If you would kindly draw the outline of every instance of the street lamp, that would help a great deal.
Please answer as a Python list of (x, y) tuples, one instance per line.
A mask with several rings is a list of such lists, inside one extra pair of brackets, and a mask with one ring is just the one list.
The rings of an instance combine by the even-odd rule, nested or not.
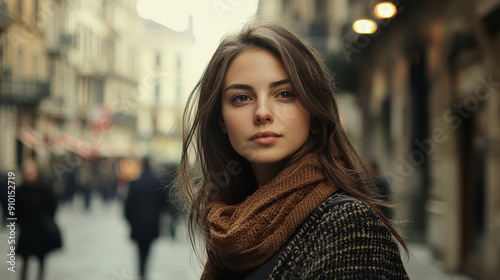
[(385, 1), (384, 2), (380, 2), (375, 5), (374, 9), (374, 13), (377, 18), (381, 19), (385, 19), (392, 18), (396, 15), (397, 11), (397, 7), (391, 2)]
[(353, 28), (356, 33), (363, 34), (371, 34), (375, 33), (377, 29), (377, 25), (375, 21), (368, 19), (359, 19), (361, 20), (356, 20), (353, 24)]

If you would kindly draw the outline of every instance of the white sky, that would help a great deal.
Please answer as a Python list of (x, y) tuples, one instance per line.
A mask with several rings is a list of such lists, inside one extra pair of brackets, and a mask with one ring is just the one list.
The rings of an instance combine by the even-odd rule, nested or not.
[(153, 20), (177, 31), (181, 31), (187, 28), (189, 16), (194, 13), (192, 3), (195, 1), (191, 0), (176, 1), (172, 0), (137, 0), (137, 8), (139, 15), (145, 18)]
[(258, 4), (258, 0), (138, 0), (137, 5), (138, 12), (142, 17), (153, 20), (170, 28), (177, 31), (183, 31), (188, 27), (189, 17), (193, 15), (194, 19), (195, 35), (198, 38), (202, 37), (209, 32), (211, 37), (223, 35), (233, 27), (250, 16), (255, 14)]
[(185, 30), (188, 26), (190, 16), (193, 16), (193, 29), (196, 43), (190, 56), (193, 82), (197, 81), (220, 41), (221, 37), (227, 33), (238, 29), (251, 17), (256, 13), (259, 0), (137, 0), (137, 9), (140, 16), (157, 22), (179, 32)]

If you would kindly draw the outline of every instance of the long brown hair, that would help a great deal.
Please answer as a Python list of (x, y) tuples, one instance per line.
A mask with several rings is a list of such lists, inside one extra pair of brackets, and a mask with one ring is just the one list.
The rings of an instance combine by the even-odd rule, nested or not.
[(219, 45), (200, 80), (190, 95), (184, 114), (183, 127), (183, 149), (176, 182), (186, 203), (190, 206), (189, 219), (189, 229), (192, 243), (195, 247), (194, 233), (200, 228), (202, 234), (206, 234), (205, 212), (207, 204), (213, 200), (215, 196), (219, 196), (230, 204), (239, 202), (257, 188), (252, 169), (247, 160), (235, 152), (220, 126), (222, 88), (226, 72), (232, 60), (245, 50), (252, 48), (263, 48), (273, 53), (282, 63), (289, 76), (294, 93), (302, 105), (311, 115), (311, 133), (305, 144), (288, 160), (289, 165), (310, 153), (317, 153), (327, 178), (342, 191), (367, 203), (381, 218), (386, 226), (407, 252), (407, 245), (402, 237), (380, 210), (380, 206), (387, 206), (380, 198), (376, 189), (370, 182), (369, 173), (365, 165), (348, 139), (341, 123), (333, 82), (327, 68), (313, 48), (303, 40), (281, 24), (267, 20), (257, 19), (247, 24), (239, 33), (226, 36)]

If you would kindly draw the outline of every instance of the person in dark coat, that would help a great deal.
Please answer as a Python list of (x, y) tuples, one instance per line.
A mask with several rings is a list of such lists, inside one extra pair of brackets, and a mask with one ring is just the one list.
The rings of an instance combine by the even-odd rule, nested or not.
[(160, 215), (162, 207), (166, 200), (165, 194), (161, 183), (157, 176), (152, 171), (148, 158), (143, 158), (143, 171), (139, 178), (130, 182), (128, 193), (125, 202), (125, 216), (131, 228), (131, 238), (138, 244), (139, 258), (139, 273), (142, 280), (146, 279), (146, 267), (152, 242), (159, 236), (160, 222)]
[(7, 224), (8, 202), (8, 188), (9, 186), (8, 181), (8, 177), (6, 173), (1, 172), (0, 175), (0, 203), (2, 206), (0, 211), (2, 212), (2, 217), (1, 215), (2, 220), (1, 225), (3, 228)]
[[(377, 188), (382, 199), (384, 201), (388, 203), (392, 203), (392, 192), (389, 183), (383, 175), (381, 174), (377, 164), (373, 161), (369, 163), (369, 167), (371, 167), (373, 174), (373, 179), (374, 183)], [(388, 219), (392, 219), (394, 216), (393, 209), (388, 207), (381, 207), (381, 209), (383, 213)]]
[(23, 183), (16, 190), (16, 217), (20, 227), (20, 233), (16, 246), (17, 253), (23, 260), (23, 265), (21, 271), (21, 280), (26, 279), (27, 275), (29, 257), (36, 256), (39, 261), (39, 270), (38, 279), (43, 279), (44, 271), (44, 264), (45, 256), (50, 252), (62, 246), (60, 233), (58, 227), (55, 233), (53, 230), (57, 226), (54, 221), (57, 205), (56, 197), (52, 191), (41, 179), (37, 163), (33, 160), (27, 160), (22, 165)]

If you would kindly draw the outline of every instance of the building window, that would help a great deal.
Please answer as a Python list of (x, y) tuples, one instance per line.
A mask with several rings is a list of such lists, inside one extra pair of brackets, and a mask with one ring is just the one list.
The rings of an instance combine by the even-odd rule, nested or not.
[(38, 23), (39, 17), (39, 0), (35, 0), (34, 3), (34, 10), (33, 15), (35, 24), (36, 23)]
[(35, 54), (33, 57), (33, 77), (36, 81), (38, 78), (38, 58)]
[(156, 82), (155, 87), (155, 104), (158, 104), (160, 96), (160, 86), (159, 82)]
[(85, 28), (85, 58), (87, 59), (92, 58), (92, 49), (93, 39), (91, 31), (89, 29)]
[(107, 0), (103, 0), (101, 4), (100, 11), (100, 16), (103, 18), (107, 17), (106, 16), (106, 10)]
[(22, 15), (23, 7), (23, 0), (18, 0), (17, 5), (17, 12), (21, 15)]
[(101, 82), (99, 80), (96, 84), (96, 95), (97, 93), (96, 99), (96, 103), (100, 103), (98, 104), (104, 103), (104, 84)]
[(16, 68), (15, 76), (22, 77), (25, 75), (23, 75), (24, 67), (23, 68), (24, 62), (24, 57), (23, 50), (19, 47), (17, 51)]
[(155, 65), (158, 69), (161, 65), (161, 54), (158, 52), (157, 51), (155, 58)]
[(326, 20), (326, 1), (324, 0), (316, 0), (315, 3), (315, 10), (316, 18), (322, 20)]

